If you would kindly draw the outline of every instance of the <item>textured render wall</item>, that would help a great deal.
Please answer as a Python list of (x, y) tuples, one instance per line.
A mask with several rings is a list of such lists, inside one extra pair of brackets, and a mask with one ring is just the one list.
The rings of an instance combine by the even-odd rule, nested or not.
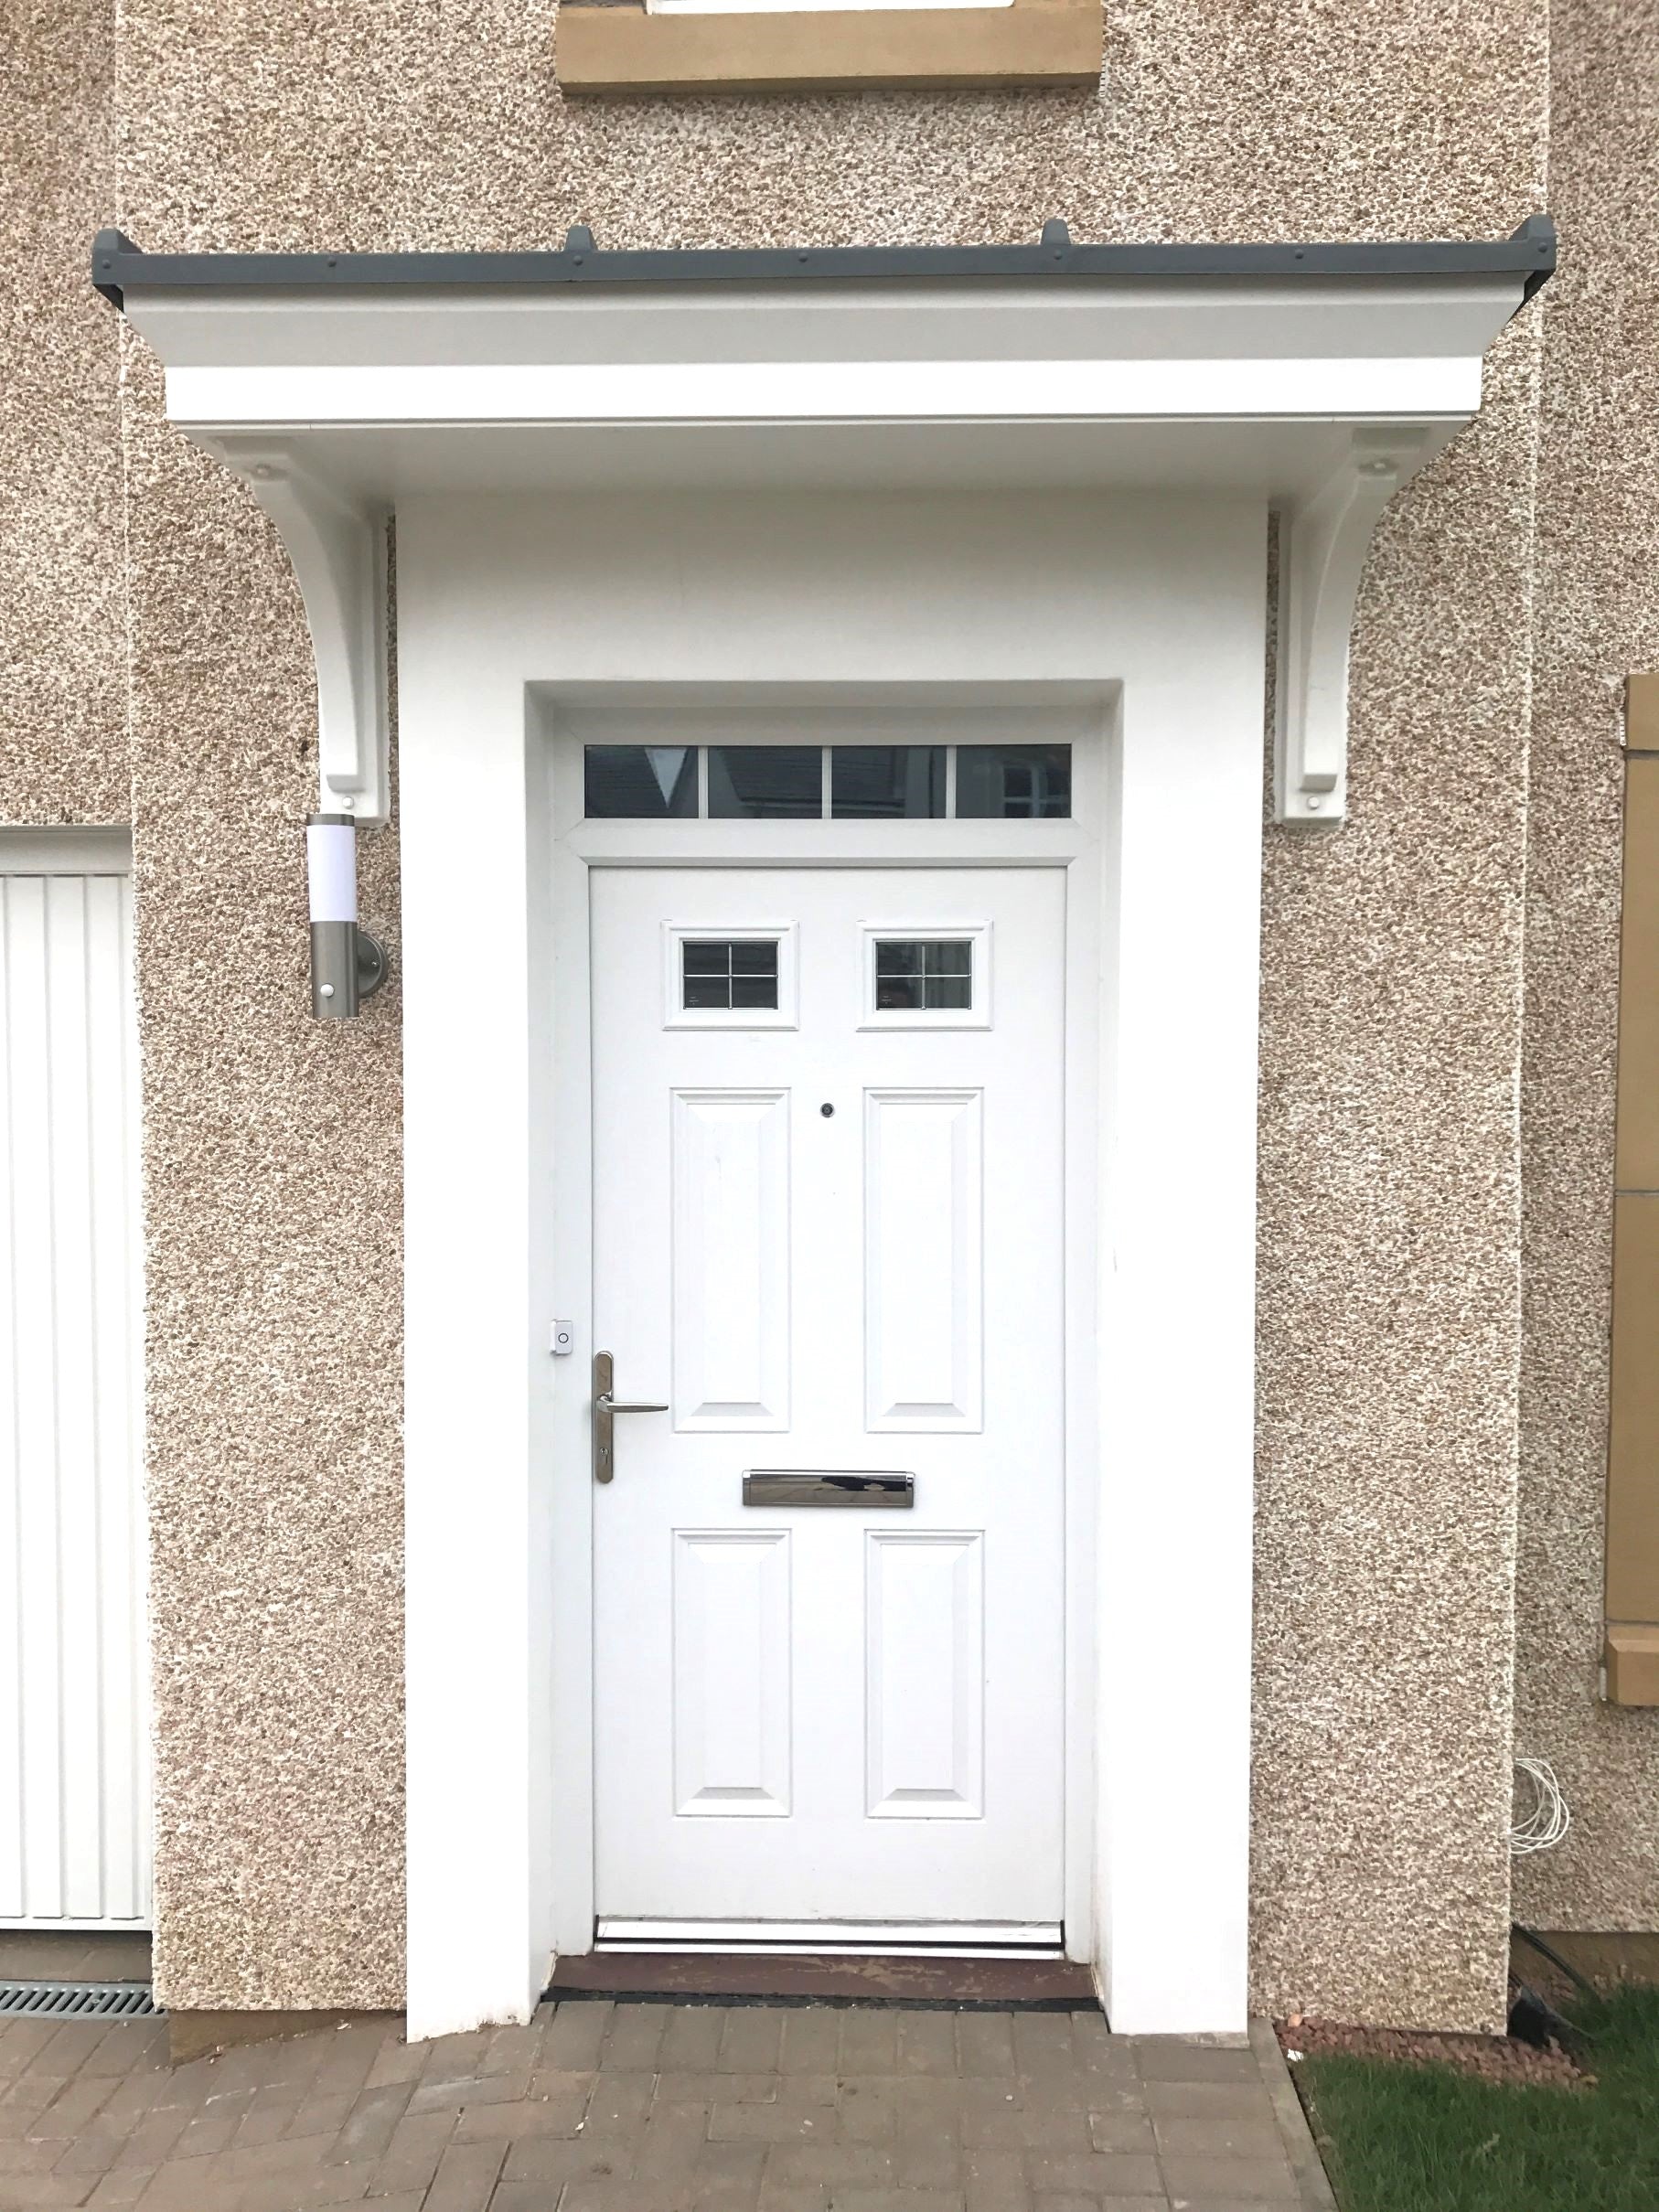
[[(1504, 1629), (1513, 1529), (1516, 914), (1525, 668), (1530, 358), (1525, 332), (1510, 343), (1493, 417), (1401, 504), (1365, 600), (1355, 831), (1328, 844), (1271, 840), (1268, 882), (1268, 1101), (1295, 1127), (1265, 1157), (1258, 1817), (1274, 1830), (1257, 1867), (1260, 1995), (1456, 2024), (1493, 2017), (1507, 1886), (1493, 1844), (1508, 1736)], [(245, 498), (159, 426), (149, 378), (132, 390), (139, 807), (154, 841), (144, 1024), (150, 1077), (175, 1094), (152, 1110), (163, 1771), (161, 1973), (173, 2005), (381, 2004), (395, 1993), (399, 1928), (395, 1394), (376, 1358), (395, 1338), (393, 1007), (337, 1037), (305, 1023), (294, 826), (307, 801), (308, 678), (295, 597), (281, 557)], [(543, 246), (583, 219), (609, 245), (939, 240), (1026, 237), (1054, 213), (1091, 238), (1502, 233), (1541, 201), (1545, 104), (1544, 0), (1400, 0), (1371, 11), (1337, 0), (1111, 0), (1101, 92), (563, 106), (554, 83), (550, 0), (204, 11), (181, 0), (128, 0), (123, 15), (123, 226), (148, 248)]]
[(1659, 667), (1659, 7), (1651, 0), (1556, 0), (1551, 196), (1563, 223), (1563, 265), (1549, 294), (1540, 445), (1540, 561), (1529, 860), (1525, 1149), (1526, 1263), (1522, 1544), (1518, 1579), (1517, 1747), (1554, 1762), (1575, 1817), (1567, 1844), (1517, 1870), (1516, 1913), (1534, 1926), (1608, 1929), (1659, 1928), (1659, 1712), (1619, 1710), (1596, 1702), (1600, 1640), (1622, 771), (1622, 678)]
[(402, 2003), (401, 1869), (401, 1115), (394, 832), (359, 839), (359, 908), (393, 955), (393, 980), (350, 1026), (311, 1021), (302, 820), (316, 804), (315, 689), (299, 594), (264, 519), (236, 482), (165, 428), (156, 366), (129, 336), (134, 767), (146, 1213), (146, 1370), (157, 1836), (155, 1973), (160, 1999), (173, 2008), (398, 2006)]
[(1536, 308), (1512, 327), (1492, 358), (1482, 417), (1384, 518), (1361, 597), (1351, 683), (1350, 822), (1340, 834), (1270, 831), (1264, 956), (1254, 1887), (1255, 1988), (1259, 2004), (1394, 2022), (1496, 2028), (1504, 2024), (1519, 1306), (1518, 1074), (1532, 537), (1532, 450), (1538, 344)]
[(5, 258), (5, 298), (0, 312), (0, 821), (123, 823), (130, 817), (125, 736), (125, 641), (121, 520), (122, 473), (116, 383), (119, 334), (82, 281), (90, 227), (103, 219), (114, 189), (112, 7), (105, 0), (63, 0), (62, 5), (8, 8), (0, 47), (0, 247)]

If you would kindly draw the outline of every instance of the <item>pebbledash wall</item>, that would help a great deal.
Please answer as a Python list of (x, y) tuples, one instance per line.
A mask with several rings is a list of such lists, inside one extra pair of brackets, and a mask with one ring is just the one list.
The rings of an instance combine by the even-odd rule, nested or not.
[(1654, 0), (1577, 1), (1556, 16), (1550, 198), (1568, 241), (1546, 316), (1529, 817), (1523, 1107), (1525, 1308), (1515, 1723), (1517, 1743), (1553, 1759), (1575, 1816), (1562, 1849), (1522, 1865), (1515, 1891), (1517, 1915), (1537, 1927), (1649, 1930), (1659, 1924), (1659, 1714), (1598, 1703), (1613, 1156), (1612, 1084), (1617, 1028), (1623, 677), (1659, 667), (1659, 7)]
[[(538, 247), (583, 219), (609, 245), (943, 241), (1028, 237), (1052, 214), (1102, 240), (1501, 235), (1547, 200), (1563, 224), (1563, 273), (1496, 347), (1482, 415), (1385, 518), (1361, 601), (1354, 667), (1352, 820), (1336, 835), (1268, 833), (1264, 950), (1254, 1942), (1258, 2004), (1472, 2028), (1500, 2019), (1511, 1875), (1504, 1847), (1512, 1747), (1555, 1758), (1579, 1814), (1573, 1843), (1516, 1891), (1546, 1925), (1659, 1927), (1659, 1716), (1597, 1707), (1619, 790), (1618, 679), (1659, 659), (1659, 578), (1632, 544), (1659, 499), (1659, 374), (1650, 315), (1659, 220), (1651, 166), (1659, 19), (1652, 0), (1406, 0), (1363, 12), (1336, 0), (1109, 0), (1099, 91), (565, 104), (556, 87), (552, 0), (203, 11), (177, 0), (68, 1), (19, 22), (0, 67), (15, 132), (3, 244), (17, 289), (0, 422), (0, 819), (134, 823), (144, 1069), (159, 1993), (176, 2009), (397, 2006), (402, 1999), (399, 1010), (395, 983), (354, 1026), (309, 1021), (299, 822), (314, 801), (314, 690), (299, 598), (272, 532), (242, 490), (163, 424), (155, 366), (86, 283), (91, 230), (112, 220), (151, 249)], [(363, 913), (397, 953), (396, 829), (364, 839)]]

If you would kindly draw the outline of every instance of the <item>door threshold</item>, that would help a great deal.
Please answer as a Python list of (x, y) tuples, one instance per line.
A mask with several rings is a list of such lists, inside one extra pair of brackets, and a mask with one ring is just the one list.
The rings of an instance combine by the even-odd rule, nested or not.
[(898, 1955), (1060, 1957), (1064, 1951), (1064, 1929), (1061, 1923), (790, 1921), (787, 1920), (637, 1919), (602, 1916), (595, 1922), (595, 1950), (644, 1950), (658, 1952), (686, 1950), (850, 1955)]
[(625, 1998), (689, 2003), (868, 2004), (926, 2009), (988, 2007), (1051, 2010), (1097, 2009), (1099, 2001), (1090, 1968), (1055, 1955), (1021, 1956), (1003, 1951), (969, 1956), (932, 1950), (888, 1951), (670, 1949), (616, 1946), (557, 1959), (546, 1994), (549, 1999)]
[(893, 1943), (853, 1943), (830, 1942), (811, 1947), (797, 1942), (668, 1942), (653, 1944), (600, 1940), (594, 1947), (599, 1955), (713, 1956), (872, 1958), (1047, 1961), (1064, 1957), (1058, 1947), (1026, 1948)]

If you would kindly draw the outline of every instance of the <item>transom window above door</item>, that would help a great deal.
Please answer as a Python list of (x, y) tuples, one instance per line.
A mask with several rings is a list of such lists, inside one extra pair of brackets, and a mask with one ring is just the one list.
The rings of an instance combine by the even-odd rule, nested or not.
[(701, 746), (590, 745), (584, 748), (584, 814), (588, 819), (926, 819), (1067, 818), (1071, 813), (1071, 747), (1063, 743)]

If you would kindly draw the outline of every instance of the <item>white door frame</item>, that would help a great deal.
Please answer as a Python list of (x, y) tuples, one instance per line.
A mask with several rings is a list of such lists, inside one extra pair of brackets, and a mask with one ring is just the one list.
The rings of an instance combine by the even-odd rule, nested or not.
[[(993, 688), (1086, 687), (1118, 700), (1101, 858), (1101, 952), (1076, 1031), (1099, 1036), (1097, 1337), (1074, 1377), (1098, 1373), (1098, 1506), (1093, 1551), (1073, 1544), (1071, 1589), (1097, 1602), (1094, 1849), (1071, 1852), (1076, 1883), (1088, 1865), (1097, 1968), (1113, 2022), (1130, 2032), (1238, 2031), (1246, 2022), (1257, 1115), (1266, 505), (1251, 497), (779, 494), (596, 500), (434, 497), (399, 508), (400, 831), (403, 893), (409, 2025), (417, 2036), (530, 2016), (557, 1937), (581, 1912), (553, 1844), (558, 1802), (585, 1769), (555, 1732), (554, 1685), (588, 1662), (588, 1607), (555, 1608), (554, 1496), (589, 1481), (584, 1391), (559, 1384), (548, 1323), (576, 1309), (590, 1256), (554, 1248), (552, 1178), (567, 1148), (586, 1158), (585, 1105), (555, 1108), (553, 1013), (563, 987), (585, 1001), (585, 958), (555, 926), (544, 703), (643, 686)], [(990, 829), (1001, 864), (1053, 823), (1004, 823)], [(584, 829), (594, 861), (616, 825)]]
[[(1097, 1338), (1098, 976), (1102, 896), (1100, 853), (1110, 796), (1107, 770), (1109, 700), (1102, 694), (1099, 728), (1074, 746), (1073, 818), (1026, 824), (998, 822), (582, 822), (580, 795), (582, 732), (560, 732), (557, 699), (548, 702), (552, 842), (553, 1120), (566, 1134), (553, 1159), (553, 1242), (562, 1255), (559, 1279), (589, 1287), (575, 1318), (575, 1346), (555, 1384), (554, 1459), (567, 1469), (586, 1466), (593, 1251), (590, 872), (597, 868), (1046, 868), (1066, 873), (1065, 1085), (1065, 1543), (1064, 1913), (1067, 1955), (1085, 1963), (1095, 1959), (1094, 1832), (1096, 1577), (1088, 1570), (1095, 1553), (1098, 1393), (1093, 1349)], [(552, 1842), (553, 1948), (562, 1955), (592, 1949), (595, 1903), (594, 1839), (593, 1483), (557, 1482), (551, 1510), (553, 1771), (560, 1777)]]

